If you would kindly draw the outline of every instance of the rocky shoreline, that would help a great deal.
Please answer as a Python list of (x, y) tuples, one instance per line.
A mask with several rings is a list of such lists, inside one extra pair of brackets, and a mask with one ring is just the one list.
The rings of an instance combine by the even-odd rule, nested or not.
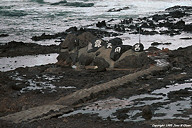
[[(28, 127), (26, 128), (61, 127), (67, 128), (82, 127), (88, 128), (93, 127), (107, 127), (114, 128), (121, 127), (126, 128), (131, 126), (132, 128), (151, 127), (165, 127), (169, 124), (176, 125), (181, 128), (185, 126), (190, 128), (192, 123), (191, 119), (192, 117), (191, 101), (192, 97), (192, 46), (181, 48), (175, 50), (152, 48), (144, 49), (139, 45), (140, 50), (137, 52), (136, 46), (122, 45), (122, 39), (116, 37), (123, 33), (136, 34), (140, 33), (144, 35), (163, 34), (172, 36), (177, 35), (183, 32), (192, 32), (192, 24), (187, 22), (186, 18), (192, 15), (192, 7), (180, 6), (175, 6), (153, 16), (135, 19), (124, 19), (118, 24), (109, 24), (114, 20), (98, 22), (96, 26), (103, 29), (82, 28), (72, 27), (64, 32), (53, 35), (43, 35), (31, 37), (35, 41), (53, 39), (62, 39), (60, 45), (43, 46), (35, 44), (11, 41), (6, 45), (0, 46), (0, 57), (5, 57), (54, 53), (59, 53), (57, 64), (51, 64), (39, 66), (20, 68), (10, 71), (4, 72), (0, 72), (0, 127)], [(51, 111), (39, 117), (33, 121), (28, 121), (16, 123), (10, 120), (4, 120), (6, 116), (20, 112), (24, 112), (42, 105), (66, 105), (70, 108), (68, 112), (56, 111), (60, 114), (54, 114), (55, 111)], [(81, 92), (85, 92), (77, 98), (69, 101), (77, 101), (72, 104), (66, 100), (72, 95)], [(97, 91), (83, 98), (82, 97), (94, 88), (104, 91)], [(122, 86), (107, 88), (99, 85), (107, 85), (108, 82), (111, 86), (122, 83)], [(148, 69), (156, 67), (162, 67), (162, 70), (157, 70), (151, 71)], [(158, 41), (151, 45), (169, 45), (165, 42), (159, 44)], [(108, 40), (103, 40), (102, 37), (115, 37)], [(108, 32), (108, 30), (113, 30), (116, 32)], [(191, 36), (186, 38), (190, 40)], [(136, 79), (130, 77), (133, 75)], [(44, 117), (50, 117), (45, 119)], [(159, 29), (166, 28), (162, 30)]]

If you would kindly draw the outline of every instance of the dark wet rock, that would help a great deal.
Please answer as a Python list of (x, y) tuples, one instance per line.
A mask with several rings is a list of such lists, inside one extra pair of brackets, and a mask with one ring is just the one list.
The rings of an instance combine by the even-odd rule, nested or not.
[(23, 88), (27, 86), (26, 85), (25, 83), (13, 83), (15, 84), (11, 84), (13, 85), (11, 86), (13, 90), (15, 90), (19, 91)]
[(152, 20), (156, 21), (157, 23), (159, 20), (163, 20), (168, 16), (164, 14), (162, 15), (156, 14), (152, 16)]
[(62, 1), (54, 3), (50, 4), (52, 5), (56, 5), (65, 4), (68, 2), (66, 0), (62, 0)]
[(138, 27), (132, 24), (127, 28), (134, 29), (136, 29)]
[(127, 19), (125, 19), (121, 21), (121, 24), (128, 24), (132, 23), (133, 19), (131, 18)]
[(140, 34), (147, 35), (154, 35), (159, 33), (156, 31), (149, 31), (145, 30)]
[(106, 27), (106, 23), (104, 19), (103, 21), (97, 23), (96, 26), (96, 27), (103, 28), (101, 27)]
[(172, 36), (176, 35), (180, 35), (181, 33), (181, 31), (177, 30), (171, 30), (169, 35)]
[(85, 32), (89, 32), (93, 34), (95, 36), (99, 38), (107, 37), (116, 36), (120, 35), (120, 34), (112, 32), (108, 32), (104, 30), (98, 29), (84, 28), (80, 28), (77, 33), (79, 34), (77, 35), (79, 35)]
[(61, 67), (58, 67), (54, 66), (56, 67), (51, 67), (46, 69), (44, 72), (47, 73), (52, 74), (56, 74), (57, 75), (62, 73), (63, 72)]
[(94, 3), (90, 3), (78, 2), (68, 2), (65, 0), (61, 0), (63, 1), (53, 3), (50, 5), (57, 5), (68, 6), (81, 7), (90, 7), (94, 6)]
[(83, 33), (82, 34), (78, 36), (79, 42), (79, 48), (81, 48), (85, 47), (91, 42), (92, 42), (98, 38), (91, 33), (89, 32), (85, 32)]
[(108, 49), (112, 49), (113, 46), (112, 45), (110, 42), (106, 42), (108, 43), (105, 43), (105, 48)]
[(157, 25), (160, 27), (168, 27), (169, 28), (173, 26), (174, 24), (168, 21), (164, 21), (166, 22), (161, 22)]
[(128, 118), (130, 117), (126, 114), (128, 113), (119, 113), (118, 115), (117, 113), (117, 118), (121, 121), (123, 121)]
[(142, 117), (147, 120), (150, 120), (152, 118), (153, 114), (151, 106), (147, 105), (144, 107), (143, 106), (142, 113)]
[(150, 28), (150, 26), (147, 22), (143, 22), (145, 23), (142, 23), (141, 28)]
[(114, 29), (116, 31), (121, 32), (125, 32), (125, 26), (122, 24), (115, 24)]
[(178, 21), (177, 23), (173, 24), (171, 28), (176, 29), (183, 29), (185, 26), (185, 22), (182, 20)]
[(192, 37), (184, 37), (179, 39), (186, 40), (191, 40), (192, 38)]
[(128, 55), (122, 58), (122, 59), (117, 61), (114, 65), (114, 67), (119, 68), (135, 68), (148, 67), (150, 65), (155, 63), (154, 61), (149, 58), (148, 58), (146, 53), (142, 53), (138, 55), (134, 54), (129, 53), (131, 54), (129, 55)]
[(119, 8), (118, 9), (114, 8), (108, 10), (107, 12), (118, 12), (124, 10), (130, 9), (128, 6), (127, 7)]
[(86, 66), (90, 65), (93, 61), (94, 59), (95, 58), (91, 55), (87, 54), (81, 54), (79, 58), (79, 64)]
[[(23, 42), (11, 41), (12, 42), (8, 42), (6, 45), (9, 47), (16, 48), (14, 47), (19, 47), (25, 45), (25, 43)], [(26, 45), (27, 45), (27, 44), (26, 43)]]
[(185, 16), (186, 14), (186, 13), (182, 11), (176, 10), (177, 11), (173, 11), (169, 13), (170, 16), (174, 18), (180, 18)]
[(169, 93), (168, 94), (168, 98), (172, 100), (185, 100), (183, 99), (192, 95), (192, 92), (187, 89), (182, 89), (178, 91), (173, 91)]
[(88, 53), (91, 52), (95, 52), (100, 48), (103, 46), (105, 45), (103, 44), (105, 44), (103, 40), (99, 39), (95, 39), (97, 40), (93, 40), (90, 45), (91, 45), (91, 47), (88, 51)]
[(68, 6), (81, 7), (90, 7), (94, 6), (94, 3), (90, 3), (78, 2), (66, 2), (68, 3), (64, 4), (64, 6)]
[(12, 41), (4, 45), (0, 45), (0, 50), (1, 54), (0, 55), (1, 57), (8, 56), (6, 57), (11, 56), (11, 57), (15, 56), (32, 55), (40, 54), (57, 53), (59, 52), (59, 46), (53, 45), (48, 46), (36, 44), (34, 43), (28, 43)]
[(113, 47), (110, 54), (110, 58), (114, 61), (118, 60), (122, 54), (123, 53), (122, 50), (122, 45), (117, 45)]
[(124, 120), (129, 118), (129, 115), (127, 114), (130, 110), (130, 108), (125, 108), (117, 110), (117, 112), (113, 115), (116, 115), (117, 119), (121, 120), (119, 121), (124, 121)]
[(113, 47), (110, 54), (110, 58), (114, 61), (118, 60), (121, 56), (123, 53), (132, 48), (132, 46), (128, 45), (117, 45)]
[(62, 60), (66, 60), (69, 56), (69, 52), (61, 52), (57, 58), (58, 61)]
[(184, 27), (184, 31), (191, 32), (192, 32), (192, 23), (190, 24), (186, 24)]
[(105, 59), (100, 57), (96, 57), (93, 62), (94, 65), (98, 67), (97, 70), (98, 71), (106, 71), (106, 67), (107, 69), (110, 65), (109, 64)]
[(78, 42), (79, 41), (76, 35), (72, 34), (68, 34), (64, 41), (61, 43), (60, 42), (60, 47), (66, 49), (67, 48), (70, 52), (72, 50), (79, 45)]
[(180, 30), (170, 29), (171, 30), (160, 31), (160, 34), (164, 34), (172, 36), (176, 35), (180, 35), (181, 33), (181, 31)]
[(166, 11), (174, 11), (179, 10), (182, 11), (180, 10), (184, 11), (188, 10), (192, 10), (192, 7), (190, 6), (182, 6), (176, 5), (178, 6), (174, 6), (166, 9)]
[(136, 43), (132, 48), (132, 50), (136, 52), (140, 52), (144, 50), (144, 45), (141, 43)]
[(0, 34), (0, 37), (5, 37), (9, 36), (9, 34)]
[(79, 49), (80, 48), (86, 47), (90, 42), (94, 42), (95, 44), (95, 40), (98, 38), (91, 33), (89, 32), (85, 32), (77, 36), (74, 34), (68, 34), (65, 40), (61, 43), (60, 44), (61, 48), (67, 49), (66, 48), (70, 51), (74, 50), (75, 48)]
[(173, 43), (170, 43), (166, 42), (168, 43), (163, 43), (163, 45), (171, 45)]
[(77, 31), (78, 30), (76, 26), (72, 27), (71, 27), (65, 31), (67, 32), (70, 33), (68, 32), (72, 33)]
[[(150, 48), (146, 49), (146, 51), (150, 52), (159, 51), (160, 49), (156, 47), (148, 47)], [(157, 41), (157, 43), (158, 43), (158, 42)]]
[(76, 51), (74, 52), (69, 54), (69, 57), (72, 62), (73, 66), (78, 60), (78, 52)]
[(62, 33), (58, 33), (53, 35), (43, 33), (42, 35), (38, 36), (33, 36), (31, 39), (34, 41), (38, 41), (50, 39), (55, 39), (59, 37), (60, 37), (64, 38), (67, 34), (64, 32), (60, 32)]
[(177, 50), (175, 50), (169, 53), (169, 62), (175, 67), (182, 67), (180, 68), (191, 66), (192, 64), (192, 46), (191, 46), (184, 48), (180, 48)]
[(73, 61), (70, 57), (70, 53), (68, 52), (61, 52), (57, 58), (58, 62), (55, 64), (62, 66), (71, 66)]
[(163, 44), (158, 42), (154, 42), (150, 44), (153, 46), (155, 46)]
[(123, 43), (121, 38), (116, 37), (116, 38), (109, 40), (108, 43), (112, 44), (110, 45), (109, 46), (113, 45), (112, 46), (122, 45)]
[(154, 42), (150, 44), (153, 46), (162, 45), (171, 45), (171, 43), (164, 43)]

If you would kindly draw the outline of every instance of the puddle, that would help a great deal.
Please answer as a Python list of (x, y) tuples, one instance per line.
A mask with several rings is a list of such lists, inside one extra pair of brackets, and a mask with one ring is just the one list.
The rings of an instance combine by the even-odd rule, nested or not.
[(20, 91), (21, 93), (25, 93), (31, 91), (35, 91), (39, 90), (42, 93), (47, 92), (51, 93), (52, 92), (57, 92), (57, 89), (73, 89), (77, 87), (71, 86), (60, 86), (58, 87), (53, 84), (59, 82), (59, 80), (63, 78), (64, 76), (47, 75), (46, 74), (44, 75), (36, 75), (33, 77), (29, 79), (26, 75), (22, 75), (22, 76), (17, 72), (12, 76), (9, 77), (12, 78), (10, 79), (17, 80), (16, 85), (23, 84), (27, 85), (25, 86), (27, 87), (23, 87)]
[(58, 118), (66, 117), (72, 115), (79, 114), (77, 113), (88, 114), (98, 114), (98, 116), (105, 120), (108, 119), (116, 121), (120, 121), (122, 119), (119, 119), (118, 115), (125, 115), (125, 119), (122, 120), (127, 121), (139, 121), (146, 120), (141, 116), (142, 114), (142, 108), (146, 105), (151, 105), (153, 108), (154, 113), (152, 119), (152, 120), (159, 119), (184, 119), (188, 120), (188, 119), (192, 118), (192, 115), (189, 114), (187, 115), (183, 113), (188, 109), (191, 109), (191, 103), (192, 95), (188, 95), (179, 99), (170, 100), (169, 97), (170, 93), (177, 91), (183, 90), (184, 89), (190, 92), (192, 92), (192, 81), (191, 79), (186, 81), (188, 83), (180, 84), (168, 85), (164, 88), (159, 89), (155, 90), (150, 94), (144, 94), (133, 96), (127, 99), (126, 98), (122, 99), (113, 98), (104, 100), (101, 100), (93, 103), (80, 109), (67, 114), (65, 114)]
[(10, 57), (4, 57), (0, 58), (0, 71), (4, 71), (2, 72), (13, 70), (20, 67), (32, 67), (38, 65), (43, 65), (51, 63), (56, 63), (57, 61), (56, 57), (59, 55), (57, 53), (53, 53), (53, 54), (36, 55), (34, 56), (35, 55), (26, 56)]

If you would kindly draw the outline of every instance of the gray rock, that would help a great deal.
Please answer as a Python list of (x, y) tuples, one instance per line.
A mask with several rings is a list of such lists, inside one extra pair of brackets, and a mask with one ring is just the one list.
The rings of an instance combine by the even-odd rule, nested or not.
[(69, 56), (70, 60), (71, 59), (73, 64), (75, 64), (78, 60), (78, 52), (77, 51), (73, 53), (70, 53)]
[(144, 107), (143, 106), (142, 113), (142, 117), (147, 120), (150, 120), (152, 118), (153, 114), (151, 106), (147, 105)]
[(12, 87), (13, 91), (14, 90), (20, 91), (22, 88), (26, 87), (25, 83), (13, 83), (11, 87)]
[(91, 44), (91, 48), (87, 51), (90, 52), (95, 52), (100, 48), (103, 46), (104, 46), (104, 41), (100, 39), (95, 39), (97, 40), (92, 40)]
[(58, 61), (62, 60), (65, 61), (69, 56), (69, 52), (61, 52), (57, 58)]
[(85, 47), (91, 42), (92, 42), (97, 39), (96, 36), (95, 36), (89, 32), (86, 32), (82, 33), (82, 34), (78, 36), (79, 42), (79, 48), (81, 48)]
[(74, 48), (78, 46), (78, 39), (76, 35), (72, 34), (68, 34), (64, 41), (61, 43), (60, 42), (60, 47), (64, 49), (68, 48), (69, 51), (73, 50)]
[(122, 45), (123, 43), (121, 38), (115, 38), (110, 40), (109, 39), (108, 44), (107, 42), (105, 46), (106, 50), (107, 48), (111, 48), (117, 46), (118, 45)]
[(114, 67), (119, 68), (140, 68), (149, 66), (150, 64), (154, 64), (155, 62), (149, 58), (148, 58), (146, 53), (142, 53), (138, 55), (135, 54), (134, 56), (134, 54), (125, 56), (125, 57), (118, 61), (114, 64)]
[(136, 52), (140, 52), (144, 50), (144, 48), (143, 44), (139, 43), (136, 43), (132, 48), (132, 50)]
[(108, 62), (103, 58), (100, 57), (96, 57), (93, 62), (94, 65), (97, 66), (98, 66), (97, 71), (106, 71), (106, 67), (107, 68), (110, 66)]
[(128, 45), (115, 45), (117, 46), (113, 46), (113, 47), (110, 54), (110, 58), (114, 61), (118, 60), (124, 52), (132, 48), (132, 46)]
[(86, 66), (91, 64), (92, 63), (94, 59), (93, 56), (86, 54), (81, 54), (79, 58), (79, 64)]

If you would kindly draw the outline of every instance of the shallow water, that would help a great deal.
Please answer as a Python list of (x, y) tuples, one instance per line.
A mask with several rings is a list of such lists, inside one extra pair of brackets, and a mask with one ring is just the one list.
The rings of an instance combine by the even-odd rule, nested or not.
[(0, 71), (4, 71), (2, 72), (13, 70), (19, 67), (32, 67), (38, 65), (43, 65), (52, 63), (56, 63), (57, 61), (56, 57), (59, 55), (55, 53), (54, 54), (50, 54), (38, 55), (29, 55), (25, 56), (11, 57), (4, 57), (0, 58)]
[(123, 121), (139, 121), (146, 120), (141, 116), (142, 108), (146, 105), (151, 105), (153, 109), (154, 115), (151, 120), (160, 119), (184, 119), (188, 120), (188, 119), (192, 118), (192, 115), (183, 114), (189, 109), (191, 109), (192, 101), (191, 99), (192, 97), (191, 95), (186, 97), (182, 97), (182, 99), (183, 100), (179, 99), (173, 101), (168, 98), (169, 94), (174, 91), (178, 91), (184, 89), (188, 89), (186, 90), (192, 92), (192, 81), (188, 79), (187, 83), (182, 84), (178, 84), (178, 83), (172, 85), (168, 85), (164, 88), (159, 89), (155, 90), (150, 94), (146, 94), (136, 95), (129, 98), (118, 99), (116, 98), (112, 98), (104, 100), (97, 101), (89, 105), (68, 114), (65, 114), (59, 118), (66, 117), (72, 115), (79, 114), (77, 113), (88, 114), (98, 114), (98, 116), (104, 119), (109, 119), (116, 121), (120, 121), (120, 120), (117, 116), (119, 113), (119, 110), (123, 109), (129, 111), (127, 112), (121, 112), (120, 114), (124, 114), (128, 117)]
[(68, 85), (62, 86), (57, 86), (53, 83), (57, 82), (56, 83), (64, 77), (63, 75), (57, 76), (59, 75), (49, 74), (39, 75), (35, 75), (32, 77), (28, 77), (27, 75), (23, 75), (17, 72), (13, 72), (15, 73), (11, 76), (9, 77), (13, 80), (17, 80), (16, 81), (15, 85), (18, 86), (23, 84), (26, 86), (24, 87), (20, 90), (20, 93), (26, 93), (32, 91), (38, 91), (42, 93), (48, 92), (49, 93), (53, 93), (58, 91), (56, 90), (60, 90), (64, 89), (62, 90), (71, 89), (75, 89), (76, 87)]

